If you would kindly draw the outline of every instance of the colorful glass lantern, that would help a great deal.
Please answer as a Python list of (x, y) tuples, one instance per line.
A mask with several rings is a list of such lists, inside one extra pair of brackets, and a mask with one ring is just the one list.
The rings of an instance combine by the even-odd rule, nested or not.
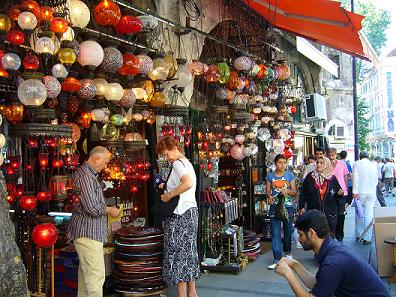
[(286, 158), (287, 159), (291, 159), (289, 158), (293, 157), (293, 151), (289, 148), (285, 148), (283, 152), (283, 154)]
[(90, 100), (94, 98), (96, 94), (96, 86), (94, 81), (90, 79), (85, 79), (81, 80), (82, 87), (81, 88), (78, 92), (78, 95), (81, 99), (86, 100)]
[(46, 88), (47, 92), (47, 97), (52, 99), (57, 98), (61, 91), (61, 85), (59, 81), (53, 76), (44, 76), (42, 80)]
[(142, 21), (143, 25), (143, 30), (147, 32), (150, 31), (154, 30), (158, 25), (158, 20), (154, 17), (150, 15), (140, 15), (142, 16), (138, 16), (137, 18)]
[(110, 121), (114, 126), (118, 127), (122, 126), (125, 122), (125, 120), (123, 116), (119, 114), (115, 114), (111, 116)]
[(222, 61), (218, 63), (217, 66), (220, 77), (219, 78), (219, 82), (222, 84), (226, 84), (229, 78), (230, 74), (230, 69), (228, 65), (225, 61)]
[(212, 64), (208, 66), (208, 72), (207, 70), (204, 74), (204, 79), (209, 83), (218, 82), (220, 78), (220, 76), (219, 71), (217, 66), (213, 64)]
[(4, 31), (7, 32), (11, 29), (11, 22), (10, 18), (6, 15), (4, 14), (0, 14), (0, 31)]
[(104, 54), (104, 57), (100, 67), (103, 71), (110, 73), (116, 73), (123, 65), (123, 56), (121, 52), (116, 48), (112, 47), (107, 47), (103, 50)]
[(82, 127), (84, 128), (88, 128), (90, 127), (90, 123), (92, 118), (91, 113), (87, 112), (82, 112), (81, 117)]
[(138, 58), (139, 64), (139, 73), (144, 74), (148, 74), (153, 68), (153, 61), (149, 56), (145, 55), (137, 55), (136, 57)]
[(36, 197), (39, 202), (47, 202), (53, 200), (52, 193), (48, 191), (40, 191), (42, 192), (38, 192)]
[(4, 147), (6, 142), (6, 138), (5, 138), (4, 134), (0, 133), (0, 149)]
[(77, 0), (67, 0), (71, 23), (72, 23), (73, 27), (85, 28), (88, 24), (90, 20), (90, 11), (88, 7), (83, 1)]
[(88, 40), (83, 42), (80, 44), (80, 52), (78, 56), (77, 60), (83, 67), (87, 66), (93, 70), (97, 67), (102, 63), (104, 57), (104, 53), (102, 47), (96, 42), (92, 40)]
[(25, 69), (26, 70), (36, 70), (39, 68), (40, 64), (38, 57), (32, 54), (29, 54), (24, 57), (23, 62), (22, 62)]
[(0, 65), (0, 77), (8, 78), (9, 77), (9, 73), (2, 67)]
[(67, 77), (68, 76), (68, 72), (64, 65), (60, 64), (55, 64), (52, 69), (52, 74), (55, 78), (59, 78), (62, 79)]
[(136, 98), (141, 100), (145, 98), (146, 96), (147, 98), (147, 94), (146, 91), (142, 88), (132, 88), (133, 93), (134, 93)]
[(70, 126), (72, 129), (72, 137), (74, 143), (75, 141), (75, 143), (80, 139), (81, 135), (81, 131), (78, 125), (74, 123), (65, 123), (62, 125)]
[(52, 167), (55, 168), (59, 168), (63, 167), (64, 163), (63, 159), (59, 158), (55, 159), (53, 159), (52, 162)]
[[(11, 21), (18, 21), (18, 18), (22, 11), (22, 6), (18, 4), (17, 4), (10, 6), (8, 10), (8, 15)], [(1, 20), (0, 23), (1, 25)]]
[(22, 8), (23, 8), (28, 11), (33, 13), (37, 17), (40, 13), (40, 7), (38, 3), (36, 1), (32, 0), (23, 0), (21, 4), (22, 4)]
[[(61, 41), (63, 42), (61, 43), (67, 42), (71, 42), (75, 37), (75, 33), (72, 27), (69, 26), (66, 32), (61, 35), (60, 40)], [(69, 46), (64, 46), (65, 48)]]
[(281, 61), (281, 64), (278, 66), (282, 73), (283, 74), (279, 75), (279, 79), (283, 81), (289, 78), (291, 73), (290, 71), (290, 67), (287, 65), (286, 61)]
[(227, 86), (229, 90), (233, 91), (237, 90), (239, 83), (239, 76), (237, 71), (233, 70), (234, 71), (231, 71), (229, 79), (227, 83)]
[(128, 108), (128, 109), (134, 106), (136, 101), (136, 97), (134, 92), (130, 89), (124, 89), (124, 94), (122, 98), (118, 103), (121, 107)]
[(267, 75), (267, 67), (263, 64), (258, 64), (259, 70), (256, 76), (256, 77), (261, 79), (266, 77)]
[(4, 115), (6, 118), (10, 123), (15, 124), (19, 123), (23, 119), (24, 105), (17, 103), (13, 103), (12, 105), (6, 106), (4, 111)]
[(121, 12), (119, 7), (117, 4), (110, 0), (104, 0), (98, 4), (95, 8), (94, 13), (94, 17), (97, 24), (103, 26), (113, 26), (117, 25), (120, 20), (121, 16)]
[(24, 30), (32, 30), (36, 27), (38, 22), (36, 17), (33, 13), (26, 11), (21, 13), (20, 13), (18, 17), (18, 25)]
[(4, 69), (9, 70), (17, 70), (19, 69), (21, 65), (21, 61), (20, 57), (16, 54), (12, 53), (5, 53), (1, 59), (1, 62)]
[(145, 91), (147, 93), (141, 99), (145, 102), (149, 102), (152, 98), (155, 91), (153, 81), (148, 79), (146, 80), (145, 80), (141, 86)]
[(235, 144), (231, 147), (230, 152), (231, 157), (237, 160), (243, 160), (245, 158), (245, 154), (244, 153), (245, 147), (243, 145), (237, 144)]
[(47, 6), (42, 6), (40, 9), (40, 13), (38, 17), (38, 18), (40, 21), (51, 22), (51, 21), (54, 17), (53, 16), (54, 11), (51, 7)]
[(60, 17), (56, 17), (52, 19), (50, 23), (50, 28), (52, 32), (57, 33), (63, 34), (64, 33), (68, 30), (69, 26), (67, 21), (64, 18)]
[(76, 60), (76, 55), (73, 49), (67, 48), (61, 48), (58, 52), (58, 58), (61, 63), (67, 66), (69, 66), (73, 64)]
[(118, 71), (119, 74), (121, 75), (128, 76), (132, 76), (137, 74), (138, 72), (139, 74), (139, 61), (137, 57), (131, 53), (125, 53), (123, 56), (123, 65)]
[(208, 66), (205, 64), (199, 61), (193, 61), (187, 66), (191, 73), (195, 76), (201, 75), (207, 71), (208, 70)]
[(253, 65), (252, 60), (249, 58), (245, 56), (240, 56), (242, 57), (238, 57), (234, 62), (235, 69), (236, 69), (239, 71), (247, 71), (251, 69)]
[(52, 223), (45, 223), (37, 225), (33, 228), (32, 235), (32, 239), (35, 244), (41, 248), (52, 247), (50, 246), (54, 245), (58, 238), (58, 231), (54, 224)]
[(45, 85), (39, 80), (35, 79), (29, 79), (24, 81), (19, 85), (18, 90), (18, 97), (21, 102), (26, 106), (39, 106), (43, 104), (47, 97), (47, 93)]
[(163, 60), (167, 69), (168, 69), (168, 73), (167, 78), (168, 80), (172, 79), (175, 75), (177, 71), (178, 67), (177, 61), (173, 54), (174, 53), (168, 53), (164, 56)]
[(141, 20), (133, 16), (129, 15), (125, 15), (120, 18), (120, 20), (114, 28), (117, 33), (120, 34), (135, 34), (141, 31), (143, 27), (143, 24)]
[(101, 78), (96, 78), (92, 80), (94, 81), (96, 88), (96, 95), (99, 96), (105, 96), (106, 92), (108, 89), (108, 83), (105, 79)]
[(37, 200), (35, 196), (31, 195), (25, 195), (27, 196), (22, 196), (22, 198), (20, 200), (20, 205), (23, 210), (27, 211), (31, 211), (35, 209), (37, 205)]
[(62, 91), (71, 92), (71, 93), (76, 92), (78, 92), (82, 87), (82, 86), (81, 82), (77, 79), (73, 77), (67, 77), (62, 83), (61, 85)]
[(155, 92), (152, 98), (149, 103), (151, 107), (155, 107), (159, 108), (164, 106), (166, 102), (167, 99), (165, 95), (161, 92), (157, 92), (159, 91)]
[(118, 83), (109, 83), (108, 86), (107, 91), (106, 89), (105, 96), (106, 100), (110, 101), (114, 101), (117, 102), (121, 100), (124, 94), (124, 90), (120, 84)]
[(98, 122), (106, 123), (109, 121), (109, 117), (110, 111), (106, 108), (97, 108), (99, 109), (94, 109), (91, 113), (91, 117), (93, 121)]
[(153, 69), (148, 73), (148, 77), (154, 81), (161, 81), (166, 79), (168, 74), (168, 70), (162, 58), (158, 58), (153, 60)]
[(49, 37), (43, 36), (38, 39), (34, 47), (36, 52), (40, 54), (48, 54), (53, 55), (56, 51), (56, 47), (54, 41)]

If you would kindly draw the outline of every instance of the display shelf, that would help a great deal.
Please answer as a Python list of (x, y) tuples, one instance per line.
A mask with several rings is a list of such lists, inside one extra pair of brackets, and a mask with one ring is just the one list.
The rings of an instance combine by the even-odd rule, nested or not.
[(67, 137), (71, 137), (72, 133), (72, 127), (65, 125), (57, 125), (37, 123), (22, 123), (24, 124), (9, 125), (9, 132), (10, 136), (17, 136), (21, 137), (28, 136), (44, 136)]

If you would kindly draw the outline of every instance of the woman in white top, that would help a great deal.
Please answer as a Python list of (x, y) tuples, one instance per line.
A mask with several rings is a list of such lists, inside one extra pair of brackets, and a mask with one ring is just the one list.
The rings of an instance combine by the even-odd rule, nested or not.
[(186, 157), (182, 154), (180, 142), (171, 137), (164, 137), (157, 145), (157, 153), (163, 155), (168, 162), (172, 163), (172, 170), (166, 186), (167, 192), (161, 196), (162, 201), (167, 202), (174, 197), (179, 195), (180, 199), (172, 217), (167, 218), (165, 224), (165, 229), (163, 269), (163, 277), (168, 285), (177, 285), (179, 297), (197, 297), (195, 282), (200, 276), (200, 269), (197, 248), (198, 218), (198, 210), (195, 196), (196, 186), (196, 176), (193, 166)]

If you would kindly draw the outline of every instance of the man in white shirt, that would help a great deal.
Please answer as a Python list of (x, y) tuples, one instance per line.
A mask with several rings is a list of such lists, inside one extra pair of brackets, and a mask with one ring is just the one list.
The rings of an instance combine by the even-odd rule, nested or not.
[(394, 184), (393, 186), (394, 180), (395, 170), (394, 163), (391, 162), (390, 159), (386, 159), (386, 162), (382, 169), (383, 174), (384, 172), (384, 177), (385, 189), (388, 194), (394, 193), (393, 192)]
[[(359, 200), (361, 203), (363, 212), (363, 216), (361, 219), (356, 211), (355, 214), (355, 235), (358, 240), (362, 237), (363, 244), (371, 244), (372, 232), (372, 226), (368, 228), (372, 221), (376, 199), (376, 190), (378, 182), (378, 175), (377, 164), (368, 159), (368, 152), (362, 151), (359, 156), (360, 160), (355, 162), (353, 166), (353, 196), (355, 200)], [(355, 211), (357, 208), (355, 205)]]

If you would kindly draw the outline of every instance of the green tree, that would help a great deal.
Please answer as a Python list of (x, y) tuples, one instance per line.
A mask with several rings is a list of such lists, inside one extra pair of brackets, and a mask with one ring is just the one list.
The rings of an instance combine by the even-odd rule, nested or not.
[(367, 115), (369, 111), (369, 107), (365, 101), (364, 99), (358, 98), (357, 111), (357, 119), (358, 141), (358, 146), (360, 151), (363, 150), (369, 151), (370, 148), (368, 142), (368, 136), (372, 131), (369, 127), (369, 125), (371, 118), (368, 118)]

